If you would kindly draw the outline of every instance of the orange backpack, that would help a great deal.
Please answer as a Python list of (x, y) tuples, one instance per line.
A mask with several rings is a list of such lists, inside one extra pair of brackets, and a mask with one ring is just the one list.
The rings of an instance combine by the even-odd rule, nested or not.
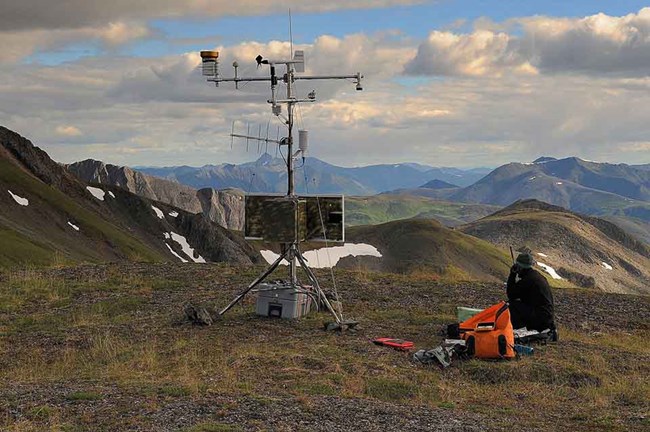
[(510, 318), (510, 314), (507, 302), (501, 302), (480, 312), (464, 322), (460, 323), (459, 328), (462, 337), (466, 342), (467, 350), (469, 354), (477, 358), (486, 359), (510, 359), (516, 356), (514, 348), (514, 336), (513, 329)]

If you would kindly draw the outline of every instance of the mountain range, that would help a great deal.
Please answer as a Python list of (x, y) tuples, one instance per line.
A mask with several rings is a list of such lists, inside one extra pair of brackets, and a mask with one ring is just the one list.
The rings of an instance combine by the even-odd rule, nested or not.
[[(0, 127), (0, 267), (31, 264), (46, 265), (71, 262), (142, 261), (226, 262), (237, 264), (262, 263), (259, 247), (244, 241), (241, 233), (223, 227), (243, 222), (243, 198), (240, 190), (217, 191), (212, 188), (197, 189), (131, 169), (89, 160), (65, 166), (52, 161), (47, 154), (16, 133)], [(369, 243), (381, 253), (381, 257), (343, 257), (339, 266), (402, 273), (415, 273), (455, 279), (500, 281), (505, 277), (510, 261), (508, 247), (532, 249), (540, 259), (544, 272), (554, 286), (576, 287), (626, 293), (647, 293), (650, 285), (650, 252), (647, 245), (615, 224), (600, 218), (587, 216), (536, 200), (520, 200), (505, 208), (482, 203), (467, 204), (409, 195), (403, 189), (399, 193), (349, 198), (348, 211), (360, 225), (348, 229), (348, 241)], [(474, 184), (463, 188), (435, 179), (422, 183), (423, 187), (410, 189), (453, 198), (483, 193), (491, 200), (517, 188), (517, 182), (536, 183), (531, 177), (554, 177), (553, 181), (575, 185), (570, 191), (597, 193), (622, 198), (630, 209), (647, 205), (647, 168), (598, 164), (570, 158), (565, 160), (545, 160), (530, 164), (510, 164), (499, 168)], [(623, 214), (611, 217), (626, 221), (637, 220)], [(430, 172), (427, 168), (411, 164), (409, 169)]]
[(198, 190), (180, 183), (146, 174), (128, 167), (106, 164), (100, 161), (90, 159), (66, 165), (66, 169), (85, 182), (119, 187), (146, 198), (166, 203), (184, 210), (190, 213), (202, 213), (212, 221), (228, 229), (239, 231), (243, 230), (243, 220), (244, 204), (242, 190), (234, 189), (217, 190), (210, 188), (206, 188)]
[[(609, 164), (592, 162), (573, 157), (562, 159), (543, 157), (531, 163), (509, 163), (491, 171), (474, 183), (464, 187), (458, 186), (480, 176), (486, 169), (464, 171), (451, 168), (434, 168), (413, 163), (349, 168), (338, 167), (309, 157), (303, 167), (297, 169), (296, 182), (300, 192), (347, 193), (347, 221), (349, 225), (376, 224), (407, 217), (434, 218), (449, 226), (471, 222), (513, 202), (525, 199), (536, 199), (582, 213), (602, 217), (622, 227), (647, 243), (650, 243), (650, 165)], [(284, 161), (265, 154), (256, 161), (239, 165), (226, 164), (201, 167), (142, 168), (144, 172), (94, 161), (84, 161), (69, 165), (69, 169), (85, 181), (119, 186), (152, 199), (158, 199), (192, 212), (201, 211), (212, 220), (230, 229), (241, 229), (243, 221), (243, 208), (240, 189), (270, 192), (284, 191), (286, 179)], [(366, 195), (372, 191), (384, 189), (401, 182), (413, 184), (431, 176), (435, 177), (415, 187), (400, 188), (377, 195)], [(231, 188), (223, 190), (208, 187), (197, 190), (193, 185), (223, 185)], [(312, 188), (305, 188), (304, 172), (311, 178)]]
[[(386, 191), (402, 188), (414, 188), (435, 179), (461, 186), (471, 185), (491, 171), (486, 168), (464, 170), (455, 168), (439, 168), (411, 163), (376, 165), (349, 168), (332, 165), (315, 158), (310, 157), (296, 163), (296, 190), (301, 193), (341, 194), (350, 195), (371, 195)], [(265, 153), (255, 161), (238, 165), (232, 164), (208, 165), (201, 167), (191, 167), (187, 166), (156, 168), (150, 167), (141, 167), (135, 168), (140, 172), (180, 183), (198, 189), (210, 187), (216, 189), (237, 188), (247, 192), (286, 192), (287, 187), (286, 166), (284, 160)]]
[[(212, 221), (226, 228), (239, 231), (243, 230), (244, 212), (243, 191), (233, 188), (219, 190), (211, 188), (195, 189), (189, 186), (183, 185), (174, 180), (160, 178), (128, 167), (118, 166), (90, 159), (66, 165), (67, 169), (85, 182), (119, 187), (153, 200), (158, 200), (193, 213), (201, 212)], [(399, 195), (346, 196), (346, 225), (376, 224), (410, 217), (425, 218), (435, 218), (449, 227), (472, 221), (498, 210), (499, 206), (445, 202), (423, 197)], [(428, 183), (448, 187), (448, 183), (438, 180), (433, 180)]]
[(237, 264), (260, 263), (261, 257), (240, 235), (209, 221), (200, 214), (191, 213), (174, 206), (149, 199), (116, 186), (90, 185), (80, 180), (64, 167), (51, 160), (46, 153), (18, 134), (0, 126), (0, 267), (9, 267), (14, 265), (118, 261), (183, 261), (187, 262), (222, 261)]
[(433, 219), (403, 219), (382, 224), (352, 227), (347, 231), (350, 241), (373, 244), (381, 254), (381, 258), (362, 256), (343, 258), (338, 266), (354, 269), (362, 268), (408, 274), (436, 274), (449, 278), (503, 281), (512, 262), (508, 249), (513, 248), (515, 252), (531, 251), (537, 260), (539, 269), (554, 287), (575, 287), (621, 293), (649, 294), (650, 290), (650, 247), (614, 224), (599, 218), (585, 216), (536, 200), (522, 200), (476, 221), (449, 229)]
[(646, 165), (609, 164), (592, 162), (573, 157), (562, 159), (545, 158), (539, 159), (533, 163), (511, 163), (501, 166), (470, 186), (460, 188), (431, 188), (424, 185), (418, 188), (396, 190), (390, 193), (414, 195), (465, 203), (478, 203), (505, 206), (522, 199), (535, 199), (590, 215), (627, 217), (642, 221), (650, 221), (650, 172)]

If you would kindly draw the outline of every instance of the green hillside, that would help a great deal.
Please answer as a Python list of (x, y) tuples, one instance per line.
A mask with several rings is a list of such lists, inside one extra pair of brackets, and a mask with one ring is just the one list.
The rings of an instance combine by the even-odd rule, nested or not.
[[(2, 190), (0, 201), (4, 209), (0, 215), (0, 228), (2, 226), (3, 246), (0, 250), (0, 266), (8, 266), (19, 263), (48, 263), (55, 259), (55, 250), (63, 254), (65, 258), (74, 261), (97, 261), (108, 258), (147, 261), (158, 261), (164, 259), (163, 255), (94, 212), (89, 210), (58, 190), (47, 185), (5, 159), (0, 159), (0, 183)], [(20, 196), (28, 197), (29, 205), (25, 207), (17, 205), (4, 190), (10, 190)], [(83, 238), (70, 231), (66, 226), (69, 219), (84, 227)]]
[(51, 264), (55, 257), (55, 251), (46, 247), (45, 245), (37, 243), (17, 232), (0, 226), (0, 243), (2, 246), (0, 249), (0, 267), (7, 267), (22, 266), (26, 264), (41, 265)]
[(449, 279), (502, 280), (507, 276), (511, 261), (508, 255), (491, 244), (487, 242), (445, 227), (437, 221), (412, 219), (395, 221), (375, 226), (362, 226), (351, 228), (347, 234), (350, 241), (368, 243), (376, 247), (382, 254), (382, 258), (363, 257), (345, 258), (341, 261), (340, 266), (354, 268), (358, 266), (386, 272), (405, 273), (421, 273), (435, 275)]
[(404, 195), (383, 194), (369, 197), (346, 197), (346, 222), (349, 226), (366, 225), (374, 225), (401, 219), (418, 218), (433, 218), (448, 226), (454, 226), (473, 221), (497, 211), (501, 207), (489, 205), (456, 203), (436, 200), (425, 197)]

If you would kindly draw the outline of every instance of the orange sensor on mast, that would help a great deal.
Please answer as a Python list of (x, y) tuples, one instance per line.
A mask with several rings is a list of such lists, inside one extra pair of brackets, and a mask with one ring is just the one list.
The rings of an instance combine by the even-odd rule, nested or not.
[[(207, 77), (214, 78), (219, 78), (219, 60), (218, 62), (219, 53), (218, 51), (207, 50), (199, 52), (202, 59), (202, 75)], [(214, 83), (218, 86), (218, 81)]]
[(217, 51), (205, 50), (200, 52), (201, 58), (205, 60), (216, 60), (219, 56), (219, 52)]

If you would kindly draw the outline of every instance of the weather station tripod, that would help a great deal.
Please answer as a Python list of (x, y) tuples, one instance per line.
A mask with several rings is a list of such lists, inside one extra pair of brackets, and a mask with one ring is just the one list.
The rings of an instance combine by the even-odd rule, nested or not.
[[(221, 83), (232, 82), (237, 90), (240, 83), (259, 82), (270, 82), (271, 98), (266, 101), (271, 105), (272, 114), (280, 118), (287, 129), (287, 136), (280, 139), (269, 139), (268, 135), (265, 137), (234, 133), (234, 124), (230, 137), (276, 144), (279, 148), (286, 147), (287, 192), (283, 201), (293, 203), (296, 210), (292, 218), (294, 235), (291, 241), (281, 243), (281, 252), (278, 258), (256, 279), (241, 292), (224, 308), (219, 313), (220, 317), (243, 300), (245, 296), (261, 284), (285, 261), (288, 265), (288, 283), (283, 286), (290, 286), (296, 292), (309, 296), (315, 303), (318, 308), (323, 307), (334, 317), (335, 322), (326, 324), (326, 329), (339, 330), (355, 327), (356, 321), (346, 321), (343, 316), (339, 300), (335, 303), (339, 308), (335, 307), (322, 289), (315, 275), (301, 251), (300, 244), (303, 240), (299, 234), (298, 201), (302, 198), (295, 193), (294, 170), (294, 161), (301, 156), (304, 162), (307, 145), (306, 131), (304, 141), (300, 135), (298, 150), (294, 152), (294, 110), (297, 104), (315, 102), (316, 96), (315, 91), (310, 92), (306, 98), (297, 98), (294, 93), (294, 82), (300, 80), (351, 80), (359, 92), (363, 89), (361, 83), (363, 76), (359, 73), (348, 75), (331, 75), (309, 76), (299, 74), (305, 71), (304, 50), (291, 51), (291, 59), (264, 59), (260, 54), (255, 58), (258, 67), (269, 66), (269, 77), (238, 77), (238, 62), (233, 62), (234, 78), (221, 78), (219, 71), (219, 51), (201, 51), (202, 71), (208, 82), (214, 82), (217, 87)], [(306, 287), (299, 282), (297, 275), (297, 266), (302, 269), (312, 286)], [(280, 81), (286, 85), (286, 98), (279, 97), (277, 87)], [(327, 241), (327, 235), (319, 201), (318, 210), (323, 230), (323, 239)], [(276, 74), (276, 66), (285, 66), (285, 72), (281, 77)], [(282, 106), (286, 106), (286, 118), (282, 112)]]

